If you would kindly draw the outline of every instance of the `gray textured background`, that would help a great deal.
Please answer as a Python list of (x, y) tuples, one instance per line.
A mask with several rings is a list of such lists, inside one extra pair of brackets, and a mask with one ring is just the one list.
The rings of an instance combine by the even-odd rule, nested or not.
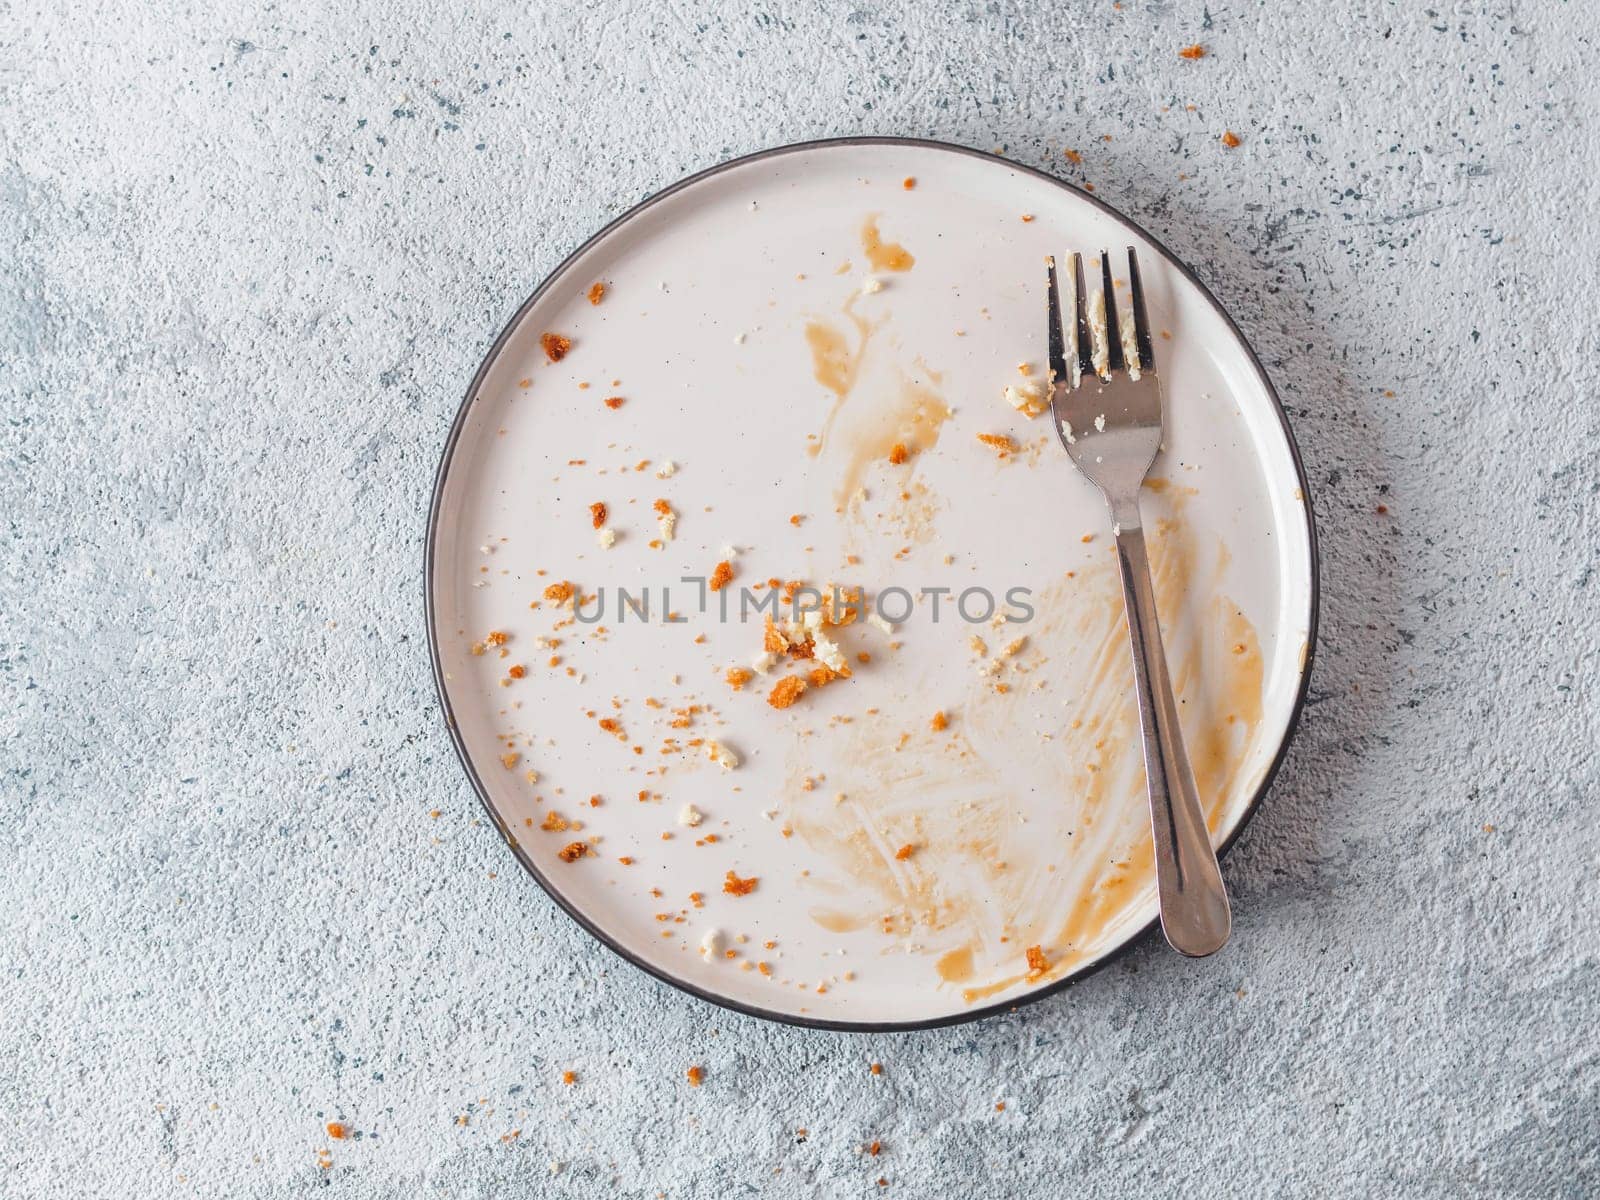
[[(1583, 3), (1146, 2), (1061, 6), (776, 3), (528, 6), (360, 0), (319, 16), (291, 6), (0, 1), (0, 729), (4, 733), (0, 1094), (5, 1197), (414, 1196), (1206, 1195), (1582, 1196), (1600, 1192), (1596, 836), (1597, 271), (1595, 6)], [(1151, 942), (1067, 994), (982, 1025), (893, 1037), (826, 1035), (764, 1025), (677, 995), (594, 946), (524, 877), (478, 812), (439, 724), (421, 631), (420, 562), (430, 476), (462, 390), (498, 327), (541, 276), (596, 226), (683, 173), (784, 140), (865, 132), (944, 137), (1089, 182), (1190, 261), (1240, 320), (1290, 405), (1321, 518), (1325, 614), (1311, 708), (1269, 800), (1225, 867), (1237, 897), (1237, 939), (1219, 959), (1187, 964)], [(360, 1136), (330, 1143), (331, 1118)]]

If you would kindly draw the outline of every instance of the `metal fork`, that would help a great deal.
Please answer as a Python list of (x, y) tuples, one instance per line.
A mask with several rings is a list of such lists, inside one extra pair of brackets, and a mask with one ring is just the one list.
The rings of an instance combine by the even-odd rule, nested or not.
[(1150, 805), (1161, 925), (1168, 943), (1182, 954), (1198, 957), (1214, 953), (1227, 942), (1231, 926), (1229, 902), (1210, 839), (1182, 734), (1161, 638), (1138, 500), (1141, 484), (1163, 442), (1163, 405), (1136, 254), (1127, 249), (1134, 335), (1129, 345), (1121, 337), (1109, 256), (1101, 252), (1102, 290), (1091, 305), (1085, 289), (1082, 255), (1072, 254), (1075, 300), (1074, 360), (1069, 371), (1054, 258), (1048, 260), (1049, 359), (1052, 414), (1071, 461), (1100, 489), (1111, 514), (1127, 615)]

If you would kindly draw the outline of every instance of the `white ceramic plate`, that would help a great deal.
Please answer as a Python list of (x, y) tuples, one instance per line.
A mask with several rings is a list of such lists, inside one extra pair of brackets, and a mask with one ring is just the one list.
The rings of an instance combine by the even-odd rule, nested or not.
[[(1044, 357), (1044, 256), (1135, 245), (1141, 256), (1167, 405), (1168, 441), (1143, 501), (1185, 731), (1218, 845), (1229, 842), (1264, 791), (1299, 711), (1315, 632), (1315, 553), (1304, 481), (1280, 406), (1249, 347), (1203, 287), (1160, 246), (1092, 196), (999, 158), (923, 141), (853, 140), (776, 149), (696, 175), (641, 205), (584, 245), (524, 304), (480, 368), (448, 439), (434, 500), (426, 564), (430, 635), (443, 704), (468, 775), (520, 860), (569, 913), (630, 961), (698, 995), (762, 1016), (828, 1026), (886, 1028), (955, 1021), (1019, 1003), (1091, 970), (1147, 929), (1155, 914), (1148, 821), (1121, 608), (1104, 508), (1055, 441), (1047, 414), (1030, 421), (1002, 396)], [(766, 698), (777, 680), (816, 668), (799, 660), (734, 690), (724, 677), (762, 650), (763, 615), (740, 616), (742, 590), (770, 578), (859, 587), (895, 621), (892, 634), (862, 619), (830, 631), (853, 671), (778, 710)], [(688, 582), (727, 560), (736, 579), (717, 594)], [(1014, 617), (1022, 595), (1032, 620), (984, 622), (984, 590)], [(563, 580), (574, 584), (586, 621), (544, 594)], [(620, 605), (617, 588), (649, 598), (649, 622)], [(618, 539), (602, 549), (590, 516), (597, 502)], [(558, 363), (540, 348), (546, 332), (572, 339)], [(675, 536), (662, 541), (656, 501), (676, 512)], [(713, 739), (741, 758), (732, 770), (711, 760)], [(1018, 449), (1004, 458), (979, 435), (1011, 437)]]

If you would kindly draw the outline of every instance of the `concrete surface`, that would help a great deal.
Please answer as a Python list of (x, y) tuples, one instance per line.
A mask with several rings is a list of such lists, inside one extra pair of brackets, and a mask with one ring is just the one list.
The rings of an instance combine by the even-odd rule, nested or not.
[[(1597, 439), (1595, 9), (1583, 3), (1141, 2), (1083, 4), (498, 5), (401, 0), (309, 6), (14, 1), (0, 10), (0, 572), (4, 839), (0, 1076), (5, 1197), (346, 1196), (1582, 1196), (1600, 1193), (1596, 768)], [(863, 132), (941, 136), (1090, 182), (1197, 266), (1256, 343), (1292, 409), (1320, 511), (1326, 604), (1313, 702), (1277, 787), (1225, 868), (1237, 898), (1237, 940), (1218, 960), (1187, 964), (1152, 942), (1069, 994), (980, 1025), (895, 1037), (821, 1035), (730, 1016), (656, 984), (595, 946), (522, 875), (477, 811), (439, 723), (422, 636), (420, 566), (429, 481), (462, 389), (500, 324), (548, 268), (597, 225), (685, 172), (777, 142)]]

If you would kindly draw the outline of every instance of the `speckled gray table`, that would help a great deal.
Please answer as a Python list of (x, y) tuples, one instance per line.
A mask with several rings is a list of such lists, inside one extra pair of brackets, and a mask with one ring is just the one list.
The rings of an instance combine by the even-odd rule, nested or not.
[[(0, 14), (0, 727), (4, 731), (0, 1102), (5, 1197), (300, 1196), (319, 1184), (348, 1197), (859, 1195), (1139, 1195), (1584, 1196), (1600, 1191), (1595, 674), (1600, 418), (1595, 399), (1597, 10), (1583, 3), (1095, 3), (1078, 14), (1009, 4), (537, 5), (348, 2), (321, 16), (201, 1), (160, 17), (141, 6), (17, 0)], [(1324, 621), (1312, 704), (1277, 786), (1225, 868), (1237, 898), (1236, 940), (1219, 959), (1188, 964), (1151, 942), (1067, 994), (982, 1025), (896, 1037), (826, 1035), (764, 1025), (680, 996), (598, 949), (525, 878), (479, 813), (441, 729), (421, 633), (420, 560), (429, 482), (459, 394), (499, 325), (548, 268), (605, 219), (688, 171), (777, 142), (861, 132), (932, 136), (980, 146), (1091, 184), (1193, 263), (1254, 340), (1290, 407), (1315, 490), (1323, 542)]]

